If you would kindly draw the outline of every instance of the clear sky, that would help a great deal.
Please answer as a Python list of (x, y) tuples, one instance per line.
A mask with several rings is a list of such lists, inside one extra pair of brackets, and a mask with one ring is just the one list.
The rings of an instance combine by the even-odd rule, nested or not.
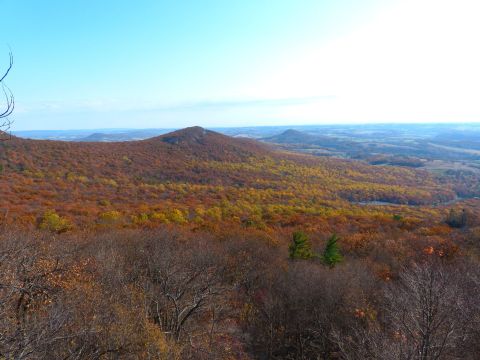
[(383, 122), (459, 122), (480, 121), (480, 0), (138, 0), (132, 1), (96, 0), (0, 0), (0, 67), (7, 66), (9, 45), (14, 53), (15, 66), (7, 81), (16, 96), (15, 130), (38, 129), (127, 128), (168, 128), (195, 125), (208, 126), (232, 126)]

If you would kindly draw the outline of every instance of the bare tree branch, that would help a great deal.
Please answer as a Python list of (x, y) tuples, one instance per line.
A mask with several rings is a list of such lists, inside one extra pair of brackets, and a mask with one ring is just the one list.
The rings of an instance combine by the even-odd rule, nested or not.
[(1, 75), (0, 82), (1, 89), (5, 100), (5, 106), (4, 110), (0, 112), (0, 141), (6, 140), (10, 138), (10, 134), (7, 134), (11, 127), (12, 122), (8, 117), (13, 113), (15, 106), (15, 100), (12, 92), (8, 86), (4, 84), (4, 79), (6, 78), (13, 66), (13, 55), (10, 51), (9, 56), (9, 65), (2, 77)]

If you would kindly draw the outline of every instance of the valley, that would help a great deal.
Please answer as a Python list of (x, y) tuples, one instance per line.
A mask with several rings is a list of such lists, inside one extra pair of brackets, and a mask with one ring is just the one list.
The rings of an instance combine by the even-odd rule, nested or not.
[(0, 360), (479, 360), (480, 354), (480, 67), (478, 1), (307, 1), (157, 1), (6, 0), (2, 2), (0, 65)]
[[(402, 347), (388, 329), (402, 325), (393, 318), (384, 320), (375, 314), (398, 316), (402, 307), (421, 312), (422, 306), (410, 300), (420, 286), (442, 296), (448, 324), (462, 326), (465, 342), (448, 346), (476, 349), (475, 330), (463, 316), (476, 319), (476, 301), (463, 308), (449, 300), (451, 295), (464, 300), (476, 298), (475, 282), (480, 271), (476, 260), (480, 254), (480, 205), (477, 174), (466, 166), (454, 167), (448, 157), (437, 160), (440, 147), (432, 146), (423, 153), (445, 169), (429, 168), (425, 160), (415, 166), (410, 154), (400, 160), (397, 156), (400, 149), (420, 147), (421, 142), (403, 141), (401, 147), (387, 141), (382, 145), (291, 130), (258, 139), (230, 136), (195, 126), (142, 140), (120, 141), (77, 141), (37, 140), (14, 137), (0, 143), (0, 258), (9, 260), (0, 262), (0, 309), (7, 320), (1, 324), (0, 351), (17, 355), (22, 348), (50, 358), (95, 358), (99, 352), (113, 352), (101, 358), (178, 359), (279, 359), (296, 357), (301, 351), (310, 360), (321, 351), (329, 358), (363, 358), (364, 340), (375, 342), (379, 359)], [(476, 157), (475, 151), (452, 152), (451, 156)], [(446, 281), (423, 279), (433, 271)], [(400, 287), (403, 278), (414, 279), (409, 287)], [(377, 338), (376, 326), (383, 326), (385, 334)], [(37, 339), (34, 343), (26, 343), (31, 336)], [(441, 337), (449, 328), (440, 329)]]

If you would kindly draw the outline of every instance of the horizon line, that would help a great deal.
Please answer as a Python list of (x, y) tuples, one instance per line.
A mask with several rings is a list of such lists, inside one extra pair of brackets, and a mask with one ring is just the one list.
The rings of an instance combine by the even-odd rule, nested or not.
[(30, 132), (41, 131), (54, 131), (58, 132), (60, 131), (64, 132), (69, 131), (109, 131), (116, 130), (114, 131), (125, 130), (129, 131), (134, 130), (176, 130), (197, 127), (208, 129), (231, 129), (254, 128), (265, 128), (288, 127), (311, 127), (334, 126), (366, 126), (373, 125), (384, 126), (407, 125), (428, 125), (432, 126), (437, 125), (480, 125), (480, 120), (475, 121), (449, 122), (411, 122), (407, 121), (403, 122), (372, 122), (354, 123), (355, 122), (336, 123), (300, 124), (274, 125), (264, 125), (220, 126), (209, 126), (193, 125), (181, 127), (154, 127), (136, 128), (132, 127), (106, 128), (81, 128), (59, 129), (38, 129), (40, 128), (33, 129), (11, 130), (10, 133)]

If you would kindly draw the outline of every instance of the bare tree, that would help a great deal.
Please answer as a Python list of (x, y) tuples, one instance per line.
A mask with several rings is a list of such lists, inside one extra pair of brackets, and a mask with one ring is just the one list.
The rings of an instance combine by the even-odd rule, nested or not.
[(0, 358), (31, 359), (38, 358), (33, 354), (39, 354), (42, 350), (50, 345), (55, 336), (61, 329), (67, 320), (65, 316), (57, 311), (52, 305), (54, 299), (59, 290), (50, 280), (61, 272), (58, 260), (53, 258), (39, 250), (38, 244), (34, 241), (14, 233), (10, 233), (1, 238), (0, 251)]
[(433, 360), (448, 359), (470, 359), (475, 357), (472, 346), (478, 339), (472, 330), (473, 304), (469, 304), (470, 292), (474, 286), (457, 266), (444, 264), (440, 261), (428, 261), (420, 264), (414, 263), (401, 273), (398, 280), (387, 285), (381, 303), (378, 322), (366, 320), (347, 335), (337, 333), (336, 340), (343, 358), (348, 360), (361, 358), (376, 359)]
[[(158, 324), (164, 333), (176, 341), (188, 340), (191, 344), (198, 335), (195, 323), (198, 318), (209, 317), (213, 321), (219, 309), (215, 300), (226, 291), (220, 283), (219, 275), (222, 271), (212, 255), (201, 249), (178, 249), (175, 243), (166, 243), (164, 247), (153, 250), (148, 259), (147, 280), (145, 291), (150, 303), (150, 312), (154, 322)], [(203, 329), (199, 332), (204, 333)]]
[(374, 280), (363, 264), (357, 263), (330, 269), (317, 262), (293, 262), (283, 269), (277, 269), (270, 279), (262, 279), (263, 285), (248, 301), (252, 316), (245, 324), (245, 329), (249, 333), (254, 351), (261, 359), (330, 359), (336, 350), (336, 344), (331, 340), (333, 327), (338, 328), (340, 333), (347, 334), (356, 321), (353, 312), (357, 306), (366, 309), (367, 297), (374, 293)]
[(15, 102), (13, 94), (9, 87), (4, 83), (5, 78), (6, 78), (13, 66), (13, 56), (11, 52), (9, 54), (9, 65), (3, 76), (0, 77), (1, 90), (5, 99), (5, 104), (4, 110), (0, 112), (0, 141), (8, 139), (9, 137), (7, 134), (12, 124), (12, 122), (9, 117), (13, 112), (15, 107)]
[(408, 270), (401, 274), (399, 286), (389, 288), (386, 294), (388, 304), (390, 308), (388, 312), (396, 336), (400, 338), (399, 344), (404, 358), (433, 359), (447, 358), (456, 352), (457, 341), (465, 336), (463, 332), (465, 323), (462, 314), (464, 300), (459, 284), (459, 278), (453, 269), (451, 270), (440, 264), (429, 263), (420, 265), (415, 264)]

